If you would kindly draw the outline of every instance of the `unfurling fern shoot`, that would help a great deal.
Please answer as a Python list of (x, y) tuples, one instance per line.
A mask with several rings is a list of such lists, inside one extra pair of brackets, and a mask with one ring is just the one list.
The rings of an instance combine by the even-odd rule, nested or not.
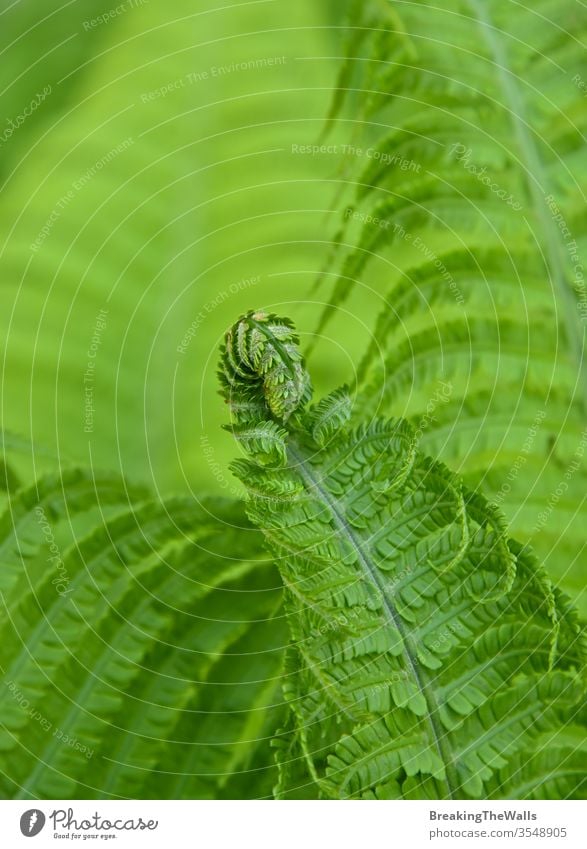
[(244, 454), (232, 467), (249, 492), (248, 516), (261, 528), (282, 575), (291, 640), (284, 677), (284, 693), (289, 706), (288, 725), (275, 741), (280, 772), (277, 795), (334, 798), (565, 798), (584, 794), (587, 776), (576, 764), (585, 757), (582, 671), (585, 653), (575, 614), (528, 551), (508, 538), (502, 518), (480, 495), (467, 490), (453, 472), (419, 452), (413, 430), (403, 421), (374, 420), (350, 427), (351, 399), (345, 387), (310, 407), (311, 388), (292, 323), (272, 315), (254, 311), (241, 318), (227, 334), (220, 371), (223, 392), (233, 415), (232, 429)]

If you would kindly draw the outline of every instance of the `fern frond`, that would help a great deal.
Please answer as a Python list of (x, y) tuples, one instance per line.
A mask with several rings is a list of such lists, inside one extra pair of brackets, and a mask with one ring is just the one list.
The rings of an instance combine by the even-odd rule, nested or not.
[[(17, 491), (0, 517), (0, 590), (4, 596), (5, 601), (9, 601), (15, 586), (20, 582), (32, 581), (47, 573), (48, 558), (57, 554), (50, 547), (56, 543), (56, 527), (66, 520), (73, 525), (76, 517), (98, 509), (107, 513), (109, 509), (140, 502), (141, 498), (147, 497), (147, 490), (142, 487), (131, 487), (127, 482), (107, 474), (99, 474), (80, 468), (73, 468), (40, 479), (30, 486)], [(31, 573), (27, 566), (28, 562), (40, 570), (42, 574)], [(40, 551), (45, 552), (41, 564), (36, 559)]]
[(549, 741), (545, 740), (544, 748), (539, 747), (537, 751), (528, 751), (518, 755), (509, 762), (508, 767), (498, 773), (490, 789), (489, 798), (503, 798), (516, 799), (584, 799), (587, 785), (587, 777), (584, 765), (587, 755), (585, 744), (584, 729), (578, 728), (565, 739), (564, 744), (558, 743), (556, 747), (549, 746)]
[(272, 567), (262, 556), (259, 535), (250, 527), (240, 507), (228, 501), (209, 499), (200, 504), (179, 496), (162, 502), (113, 478), (73, 469), (16, 494), (0, 523), (2, 590), (0, 616), (0, 785), (3, 798), (207, 798), (269, 795), (274, 776), (267, 742), (281, 722), (282, 700), (278, 690), (284, 637), (279, 586)]
[[(346, 63), (356, 69), (355, 83), (366, 101), (363, 138), (356, 141), (355, 195), (347, 201), (357, 215), (342, 215), (337, 264), (338, 281), (319, 325), (320, 331), (353, 290), (356, 279), (385, 287), (385, 302), (358, 377), (358, 408), (362, 415), (387, 414), (408, 417), (422, 436), (425, 449), (465, 474), (467, 481), (501, 504), (517, 537), (533, 546), (562, 585), (574, 593), (584, 611), (587, 603), (581, 571), (586, 513), (585, 418), (587, 387), (584, 342), (587, 296), (584, 275), (585, 144), (587, 117), (581, 81), (587, 20), (584, 8), (572, 0), (526, 4), (488, 0), (453, 0), (440, 6), (430, 1), (411, 3), (392, 0), (386, 4), (402, 23), (391, 23), (385, 9), (355, 10), (352, 25), (359, 33), (372, 29)], [(440, 404), (436, 399), (439, 380), (452, 387)]]
[[(287, 796), (314, 785), (327, 798), (412, 797), (434, 792), (440, 798), (482, 798), (498, 781), (500, 794), (507, 795), (506, 769), (516, 772), (516, 758), (576, 720), (584, 693), (581, 675), (586, 656), (580, 629), (567, 601), (556, 592), (531, 553), (510, 539), (500, 511), (464, 485), (447, 467), (426, 457), (417, 447), (416, 432), (404, 421), (375, 419), (357, 428), (341, 420), (328, 442), (314, 436), (316, 409), (322, 412), (345, 396), (342, 391), (307, 413), (302, 402), (285, 425), (287, 468), (274, 469), (252, 458), (234, 467), (246, 488), (251, 479), (249, 518), (262, 530), (282, 575), (292, 644), (283, 689), (291, 711), (291, 728), (279, 738), (280, 794)], [(286, 480), (298, 479), (294, 497), (276, 497)], [(552, 737), (547, 756), (557, 759), (560, 747)]]

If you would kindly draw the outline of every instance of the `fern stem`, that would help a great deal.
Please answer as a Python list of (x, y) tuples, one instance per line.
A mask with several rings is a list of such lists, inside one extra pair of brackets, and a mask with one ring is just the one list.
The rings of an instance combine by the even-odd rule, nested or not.
[(416, 655), (416, 651), (399, 615), (387, 597), (377, 569), (363, 549), (352, 528), (346, 520), (336, 501), (315, 476), (304, 450), (296, 439), (291, 433), (287, 451), (293, 463), (291, 468), (299, 474), (307, 488), (315, 493), (319, 500), (328, 506), (333, 516), (333, 523), (338, 533), (345, 538), (355, 552), (359, 563), (366, 577), (378, 590), (390, 623), (400, 633), (405, 649), (405, 655), (411, 671), (413, 679), (428, 706), (427, 719), (434, 744), (438, 754), (446, 769), (447, 798), (451, 800), (457, 799), (459, 783), (453, 758), (445, 743), (446, 737), (437, 720), (439, 709), (434, 694), (420, 671)]

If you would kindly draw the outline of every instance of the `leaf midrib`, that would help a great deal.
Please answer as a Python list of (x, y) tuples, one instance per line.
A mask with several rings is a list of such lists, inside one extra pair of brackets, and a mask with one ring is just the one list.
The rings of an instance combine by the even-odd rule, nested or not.
[(410, 638), (399, 615), (387, 597), (384, 586), (379, 577), (377, 567), (364, 552), (361, 543), (348, 523), (335, 498), (319, 482), (313, 472), (304, 451), (292, 435), (288, 448), (288, 454), (295, 462), (294, 470), (298, 472), (309, 489), (313, 490), (330, 509), (336, 529), (347, 541), (355, 552), (358, 561), (367, 578), (378, 589), (390, 622), (399, 633), (402, 639), (405, 651), (405, 655), (411, 671), (413, 680), (428, 706), (426, 717), (438, 755), (446, 770), (445, 782), (447, 786), (449, 799), (458, 798), (457, 792), (459, 784), (452, 755), (448, 752), (445, 742), (447, 735), (439, 726), (436, 716), (439, 711), (434, 695), (419, 670), (415, 652)]

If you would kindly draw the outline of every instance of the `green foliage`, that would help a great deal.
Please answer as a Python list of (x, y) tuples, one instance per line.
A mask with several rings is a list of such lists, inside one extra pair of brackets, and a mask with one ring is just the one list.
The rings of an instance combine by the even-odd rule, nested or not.
[(238, 505), (218, 499), (198, 503), (182, 497), (161, 501), (118, 480), (74, 469), (18, 492), (0, 521), (1, 606), (0, 615), (0, 793), (3, 798), (240, 798), (269, 795), (273, 781), (268, 742), (281, 716), (279, 683), (284, 635), (280, 615), (281, 597), (273, 567), (261, 556), (259, 540)]
[[(10, 2), (2, 12), (1, 103), (14, 131), (0, 130), (0, 187), (3, 363), (0, 465), (0, 797), (23, 798), (580, 798), (587, 793), (583, 635), (573, 604), (584, 604), (587, 372), (583, 351), (587, 298), (583, 281), (585, 144), (583, 59), (587, 14), (575, 0), (539, 0), (530, 9), (510, 0), (421, 0), (351, 0), (343, 4), (210, 3), (204, 0), (112, 6), (100, 0), (64, 5), (49, 1), (40, 20), (35, 5)], [(320, 350), (309, 377), (293, 322), (268, 311), (249, 312), (250, 302), (283, 303), (306, 328), (317, 305), (307, 298), (308, 271), (320, 267), (336, 284), (318, 325)], [(210, 359), (229, 320), (245, 313), (225, 337), (219, 377), (232, 420), (225, 430)], [(234, 451), (233, 436), (241, 456), (231, 464), (248, 504), (203, 494), (229, 486), (222, 472)], [(348, 147), (335, 169), (312, 146), (321, 134)], [(355, 328), (372, 313), (368, 290), (382, 303), (369, 343)], [(330, 391), (348, 376), (362, 351), (354, 383)], [(342, 219), (331, 246), (331, 215)], [(338, 310), (332, 339), (323, 333)], [(341, 34), (347, 59), (338, 70)]]
[[(282, 647), (285, 640), (279, 581), (241, 507), (204, 498), (200, 508), (191, 491), (218, 492), (222, 485), (203, 458), (200, 440), (205, 434), (220, 462), (232, 454), (232, 440), (220, 428), (222, 409), (212, 402), (205, 423), (193, 415), (196, 396), (215, 398), (215, 374), (204, 365), (229, 321), (248, 300), (250, 286), (263, 301), (275, 292), (275, 276), (315, 263), (314, 221), (323, 215), (322, 167), (314, 158), (290, 155), (292, 128), (301, 142), (312, 141), (325, 116), (334, 60), (303, 65), (306, 58), (332, 53), (325, 11), (309, 1), (284, 8), (272, 3), (212, 4), (204, 0), (122, 5), (107, 21), (91, 22), (114, 7), (104, 1), (49, 3), (9, 3), (1, 12), (0, 100), (6, 120), (0, 135), (0, 216), (4, 224), (0, 260), (2, 282), (2, 446), (0, 450), (0, 732), (2, 736), (0, 795), (12, 797), (259, 797), (271, 795), (274, 767), (269, 742), (280, 720)], [(102, 471), (117, 466), (127, 479), (156, 480), (149, 491)], [(51, 89), (23, 123), (24, 111), (45, 88)], [(281, 288), (296, 296), (299, 279), (295, 273)], [(184, 499), (154, 496), (179, 489), (190, 493)], [(12, 118), (18, 131), (4, 132)]]
[[(205, 367), (227, 325), (248, 305), (252, 289), (261, 302), (272, 300), (277, 281), (292, 300), (300, 296), (299, 277), (284, 275), (315, 265), (318, 248), (311, 241), (324, 208), (323, 162), (291, 153), (291, 141), (312, 142), (323, 124), (335, 62), (305, 62), (305, 57), (328, 55), (334, 39), (321, 6), (308, 0), (288, 7), (266, 2), (218, 3), (202, 0), (126, 4), (124, 11), (93, 27), (91, 21), (124, 5), (101, 0), (63, 3), (49, 0), (43, 4), (12, 2), (0, 13), (0, 101), (3, 116), (16, 119), (46, 85), (53, 91), (0, 149), (0, 276), (3, 282), (0, 333), (3, 363), (3, 428), (31, 436), (36, 455), (42, 442), (63, 462), (115, 469), (132, 478), (154, 477), (161, 491), (188, 491), (187, 478), (206, 490), (222, 494), (215, 474), (202, 459), (201, 439), (204, 435), (225, 467), (231, 456), (231, 439), (221, 431), (222, 410), (210, 402), (205, 422), (193, 415), (194, 398), (216, 396), (215, 372)], [(239, 65), (275, 59), (277, 63), (241, 71)]]
[[(500, 0), (453, 0), (443, 3), (352, 3), (349, 53), (338, 88), (358, 91), (363, 132), (353, 142), (363, 154), (352, 157), (361, 167), (347, 170), (346, 178), (354, 183), (336, 240), (338, 249), (329, 270), (339, 278), (319, 326), (320, 331), (352, 294), (357, 281), (376, 287), (385, 298), (358, 376), (358, 414), (369, 417), (381, 412), (407, 417), (422, 434), (422, 445), (502, 506), (518, 539), (531, 543), (555, 577), (587, 611), (584, 577), (587, 468), (585, 461), (587, 388), (584, 342), (587, 301), (583, 259), (587, 245), (584, 223), (586, 105), (582, 87), (587, 14), (576, 0), (541, 0), (530, 5)], [(433, 403), (440, 380), (451, 389), (443, 403)], [(341, 115), (343, 98), (337, 96), (334, 109)]]
[(17, 169), (24, 149), (32, 140), (38, 141), (51, 121), (61, 117), (77, 93), (76, 87), (62, 85), (63, 77), (77, 71), (78, 79), (83, 79), (95, 52), (101, 49), (103, 32), (92, 33), (82, 24), (111, 9), (111, 4), (105, 0), (85, 0), (84, 4), (64, 4), (56, 0), (45, 0), (40, 17), (38, 7), (28, 3), (6, 3), (1, 12), (3, 61), (0, 67), (0, 96), (6, 121), (0, 132), (3, 141), (0, 168), (0, 184), (11, 178), (13, 168)]
[[(246, 374), (246, 392), (251, 428), (279, 424), (283, 448), (270, 462), (263, 441), (238, 442), (249, 455), (232, 466), (249, 492), (248, 516), (261, 529), (282, 576), (291, 638), (283, 690), (290, 709), (289, 723), (276, 741), (280, 767), (279, 796), (306, 795), (312, 787), (325, 798), (472, 798), (540, 795), (546, 775), (548, 789), (563, 798), (580, 796), (587, 774), (567, 767), (585, 755), (585, 729), (579, 714), (584, 694), (582, 676), (586, 653), (576, 615), (527, 548), (510, 539), (499, 511), (478, 494), (467, 489), (449, 469), (420, 452), (414, 430), (404, 421), (375, 419), (357, 428), (347, 423), (350, 399), (342, 389), (306, 412), (304, 399), (309, 381), (302, 360), (279, 340), (295, 341), (289, 321), (250, 312), (229, 331), (221, 368), (222, 391), (239, 418), (243, 406), (238, 387)], [(282, 404), (293, 395), (303, 400), (285, 417)], [(286, 376), (277, 386), (266, 378), (269, 372)], [(235, 350), (234, 339), (247, 340)]]

